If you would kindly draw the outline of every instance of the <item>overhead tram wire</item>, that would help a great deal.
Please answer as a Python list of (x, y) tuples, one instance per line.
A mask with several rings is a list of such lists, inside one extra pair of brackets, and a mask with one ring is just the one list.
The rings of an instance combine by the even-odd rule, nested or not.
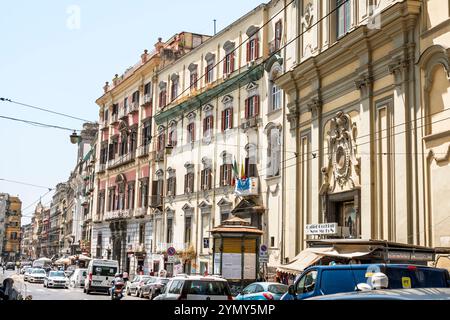
[[(253, 70), (257, 68), (268, 61), (280, 51), (285, 48), (325, 19), (329, 17), (336, 12), (350, 0), (345, 0), (339, 5), (328, 13), (323, 17), (319, 19), (308, 28), (295, 37), (291, 40), (282, 46), (276, 51), (272, 53), (264, 60), (260, 63), (256, 65), (252, 66), (250, 70)], [(263, 29), (266, 25), (277, 17), (281, 13), (287, 9), (292, 3), (297, 2), (294, 0), (285, 5), (284, 7), (275, 14), (266, 22), (254, 32), (256, 33)], [(175, 101), (181, 97), (186, 92), (190, 91), (190, 86), (180, 92), (172, 101)], [(250, 38), (246, 39), (234, 49), (229, 53), (234, 53), (243, 45), (250, 40)], [(225, 61), (226, 57), (225, 55), (223, 58), (213, 65), (213, 69), (222, 64)], [(225, 86), (220, 92), (216, 93), (216, 96), (219, 96), (233, 84), (228, 85), (230, 86)], [(195, 82), (196, 85), (200, 80), (206, 77), (207, 73), (205, 71)], [(181, 119), (185, 116), (181, 115), (177, 117)], [(152, 140), (156, 136), (151, 136)]]
[(56, 125), (42, 123), (28, 120), (17, 118), (4, 116), (0, 115), (0, 119), (1, 118), (14, 121), (22, 122), (27, 124), (44, 128), (51, 128), (65, 130), (74, 132), (81, 132), (81, 130), (77, 129), (73, 129)]
[(20, 184), (24, 185), (31, 186), (39, 188), (43, 188), (48, 189), (49, 192), (53, 190), (53, 188), (51, 188), (44, 186), (32, 184), (24, 182), (13, 180), (2, 178), (0, 178), (0, 181), (4, 181), (13, 183)]
[(10, 102), (11, 103), (16, 104), (30, 108), (38, 110), (45, 112), (50, 113), (69, 118), (85, 122), (90, 123), (95, 123), (91, 121), (81, 118), (67, 114), (40, 107), (35, 106), (33, 105), (27, 104), (9, 99), (8, 98), (0, 97), (0, 101)]

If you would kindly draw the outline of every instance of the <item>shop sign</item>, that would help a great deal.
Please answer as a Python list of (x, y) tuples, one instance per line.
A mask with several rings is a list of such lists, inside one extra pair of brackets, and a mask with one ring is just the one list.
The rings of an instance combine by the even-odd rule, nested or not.
[(337, 234), (337, 223), (325, 223), (323, 224), (310, 224), (306, 225), (305, 230), (305, 234), (308, 235), (325, 235), (323, 234), (332, 235)]
[(395, 251), (389, 251), (387, 255), (387, 258), (390, 260), (411, 260), (411, 254), (407, 252)]
[(434, 260), (433, 258), (433, 254), (431, 253), (419, 253), (415, 252), (417, 253), (411, 253), (411, 260), (422, 261), (430, 261)]

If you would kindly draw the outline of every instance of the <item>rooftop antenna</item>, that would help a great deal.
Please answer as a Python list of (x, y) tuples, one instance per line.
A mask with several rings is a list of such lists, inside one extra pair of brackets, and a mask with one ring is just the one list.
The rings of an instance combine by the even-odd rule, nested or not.
[(214, 21), (214, 35), (216, 35), (216, 19), (212, 20)]

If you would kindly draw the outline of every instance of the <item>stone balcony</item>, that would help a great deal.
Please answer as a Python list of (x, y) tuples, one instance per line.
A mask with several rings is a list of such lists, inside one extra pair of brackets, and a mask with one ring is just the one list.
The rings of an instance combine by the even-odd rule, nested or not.
[(135, 152), (133, 151), (118, 157), (114, 159), (109, 160), (107, 164), (107, 169), (112, 169), (130, 162), (134, 160), (135, 158)]
[(150, 146), (150, 144), (146, 144), (148, 145), (143, 145), (138, 147), (137, 150), (137, 157), (141, 157), (146, 156), (149, 154)]
[(129, 113), (134, 113), (139, 111), (139, 103), (137, 102), (131, 102), (129, 106), (128, 114)]
[(115, 114), (111, 114), (110, 124), (114, 124), (118, 122), (118, 115), (117, 113)]
[(105, 212), (104, 219), (105, 221), (119, 219), (124, 219), (131, 218), (133, 214), (133, 209), (123, 209), (119, 210), (109, 211)]
[(147, 213), (147, 208), (145, 207), (142, 207), (134, 209), (134, 213), (133, 216), (137, 218), (140, 217), (144, 217)]

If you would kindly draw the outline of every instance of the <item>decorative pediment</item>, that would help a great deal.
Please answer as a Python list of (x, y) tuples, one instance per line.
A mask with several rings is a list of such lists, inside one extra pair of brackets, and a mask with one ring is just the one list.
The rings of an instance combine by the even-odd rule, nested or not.
[(170, 206), (166, 207), (166, 212), (167, 218), (174, 218), (175, 214), (175, 210), (171, 207)]
[(123, 131), (127, 131), (129, 130), (129, 126), (128, 126), (127, 122), (126, 122), (122, 120), (121, 119), (118, 126), (118, 130), (122, 132)]
[(168, 174), (171, 175), (175, 173), (177, 171), (171, 167), (170, 166), (167, 170)]
[(235, 43), (231, 41), (227, 40), (229, 41), (226, 41), (223, 47), (223, 48), (227, 54), (228, 53), (235, 49)]
[(246, 90), (249, 92), (255, 91), (258, 88), (258, 84), (254, 83), (255, 82), (251, 82), (246, 86)]
[(194, 164), (191, 162), (186, 162), (184, 166), (187, 170), (192, 169), (194, 168)]
[(188, 69), (191, 73), (195, 71), (197, 71), (198, 65), (194, 63), (191, 63), (188, 67)]
[(194, 207), (193, 207), (187, 203), (183, 205), (182, 210), (186, 212), (187, 211), (193, 211), (194, 209)]
[(231, 201), (225, 198), (221, 198), (221, 200), (216, 204), (220, 207), (232, 206), (234, 204)]
[(210, 52), (209, 52), (205, 55), (205, 59), (207, 63), (211, 63), (214, 62), (215, 58), (215, 54), (214, 54)]
[(161, 124), (158, 128), (158, 133), (162, 133), (165, 129), (166, 128), (162, 125)]
[(196, 112), (190, 112), (187, 116), (188, 119), (191, 120), (195, 119), (196, 114), (194, 113)]
[(246, 33), (249, 38), (251, 38), (256, 35), (257, 35), (258, 31), (259, 31), (259, 27), (258, 27), (254, 25), (250, 26), (247, 30)]
[(212, 204), (207, 201), (202, 201), (199, 205), (198, 207), (202, 210), (210, 209), (212, 208)]
[(167, 86), (167, 82), (163, 81), (160, 81), (158, 87), (159, 85), (160, 90), (164, 90)]
[(174, 82), (178, 81), (179, 77), (180, 76), (176, 73), (173, 73), (170, 77), (171, 81)]
[(158, 177), (162, 177), (164, 173), (162, 169), (158, 169), (155, 173), (156, 176)]
[(171, 120), (168, 124), (169, 127), (173, 127), (177, 125), (177, 122), (175, 120)]
[(214, 107), (210, 104), (208, 104), (203, 107), (203, 111), (206, 112), (212, 111)]
[(212, 161), (211, 159), (207, 157), (203, 157), (202, 160), (202, 164), (203, 164), (205, 168), (211, 168), (212, 166)]
[(229, 95), (225, 95), (221, 101), (223, 103), (225, 107), (230, 107), (228, 106), (232, 105), (233, 99), (233, 97)]

